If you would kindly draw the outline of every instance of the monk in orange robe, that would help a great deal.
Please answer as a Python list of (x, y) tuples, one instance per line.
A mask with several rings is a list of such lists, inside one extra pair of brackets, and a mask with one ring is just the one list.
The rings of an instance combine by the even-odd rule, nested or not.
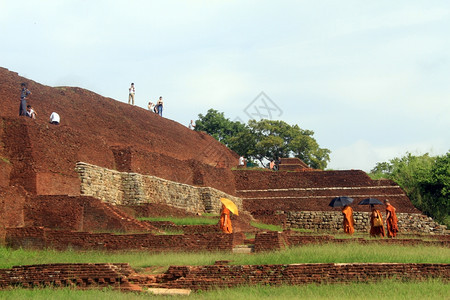
[[(383, 237), (385, 237), (384, 223), (383, 222), (382, 216), (379, 210), (375, 209), (374, 205), (371, 205), (372, 212), (370, 216), (370, 236), (374, 237), (378, 236)], [(379, 217), (380, 222), (379, 224), (375, 224), (378, 222), (376, 222)]]
[(396, 237), (398, 231), (398, 224), (397, 226), (398, 220), (396, 214), (396, 209), (390, 204), (388, 200), (385, 200), (384, 202), (386, 206), (386, 220), (388, 235), (389, 238)]
[(344, 216), (343, 224), (344, 232), (351, 235), (354, 233), (354, 227), (353, 210), (350, 206), (346, 205), (342, 210), (342, 212)]
[(232, 228), (230, 216), (231, 213), (230, 210), (223, 205), (222, 206), (221, 216), (220, 218), (219, 225), (222, 232), (227, 233), (232, 233)]

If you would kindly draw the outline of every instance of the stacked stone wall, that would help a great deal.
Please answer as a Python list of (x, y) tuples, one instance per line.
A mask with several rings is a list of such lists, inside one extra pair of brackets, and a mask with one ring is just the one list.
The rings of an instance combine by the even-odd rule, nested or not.
[(220, 198), (224, 197), (231, 200), (242, 210), (242, 199), (238, 198), (216, 189), (209, 187), (198, 187), (167, 180), (153, 176), (134, 173), (120, 172), (85, 163), (79, 162), (76, 167), (81, 183), (81, 195), (95, 197), (112, 204), (117, 205), (136, 205), (148, 203), (159, 203), (166, 204), (183, 209), (189, 212), (198, 213), (208, 212), (215, 213), (219, 213), (221, 208)]
[(301, 246), (312, 244), (319, 244), (334, 243), (338, 244), (347, 243), (370, 244), (372, 243), (377, 244), (392, 244), (406, 246), (415, 246), (419, 244), (429, 246), (449, 247), (450, 241), (444, 236), (434, 236), (434, 239), (425, 240), (416, 238), (400, 239), (402, 238), (388, 239), (376, 239), (354, 238), (336, 238), (330, 235), (313, 235), (301, 234), (288, 230), (281, 232), (276, 232), (272, 231), (268, 232), (261, 232), (256, 234), (254, 242), (254, 252), (269, 251), (274, 251), (286, 248), (286, 247)]

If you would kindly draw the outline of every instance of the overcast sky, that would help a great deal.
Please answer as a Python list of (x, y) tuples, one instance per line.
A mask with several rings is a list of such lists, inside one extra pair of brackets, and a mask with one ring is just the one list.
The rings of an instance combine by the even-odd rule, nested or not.
[(117, 1), (66, 1), (62, 0), (20, 1), (0, 0), (0, 66), (43, 84), (51, 86), (78, 86), (127, 103), (129, 84), (134, 81), (136, 88), (136, 104), (143, 108), (162, 95), (165, 101), (164, 116), (185, 125), (211, 108), (224, 112), (227, 118), (247, 122), (249, 117), (279, 119), (312, 131), (320, 146), (332, 150), (329, 168), (370, 170), (379, 162), (402, 156), (406, 153), (441, 155), (450, 150), (450, 1), (443, 0), (351, 1), (342, 0), (316, 1), (186, 1)]

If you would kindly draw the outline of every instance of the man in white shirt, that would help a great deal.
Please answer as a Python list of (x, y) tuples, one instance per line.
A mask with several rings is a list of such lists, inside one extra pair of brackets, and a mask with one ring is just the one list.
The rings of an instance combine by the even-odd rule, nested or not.
[(50, 123), (55, 125), (59, 125), (60, 121), (60, 117), (58, 113), (54, 112), (53, 111), (50, 117)]
[(188, 129), (194, 130), (196, 125), (195, 124), (193, 120), (191, 120), (188, 127), (190, 128)]
[(134, 101), (135, 91), (134, 83), (131, 83), (131, 85), (129, 89), (129, 95), (128, 104), (130, 104), (134, 105)]

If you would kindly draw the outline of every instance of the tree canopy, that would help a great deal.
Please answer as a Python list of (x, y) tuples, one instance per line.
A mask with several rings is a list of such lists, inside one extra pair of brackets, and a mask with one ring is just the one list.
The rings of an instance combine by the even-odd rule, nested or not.
[(415, 156), (408, 153), (404, 156), (400, 158), (395, 158), (387, 162), (378, 163), (371, 171), (370, 176), (375, 179), (382, 178), (387, 178), (393, 180), (403, 188), (414, 205), (419, 209), (439, 222), (450, 226), (449, 216), (450, 212), (450, 151), (447, 154), (442, 156), (433, 157), (426, 154), (419, 156)]
[(249, 159), (258, 161), (262, 164), (267, 160), (274, 159), (278, 157), (297, 157), (301, 159), (312, 168), (323, 169), (326, 167), (329, 160), (330, 149), (320, 148), (317, 142), (313, 137), (314, 132), (310, 130), (303, 130), (297, 125), (290, 125), (284, 121), (274, 120), (250, 120), (247, 125), (237, 121), (231, 121), (225, 117), (223, 113), (210, 108), (206, 115), (199, 114), (199, 118), (196, 122), (195, 130), (205, 131), (237, 153), (244, 156)]

